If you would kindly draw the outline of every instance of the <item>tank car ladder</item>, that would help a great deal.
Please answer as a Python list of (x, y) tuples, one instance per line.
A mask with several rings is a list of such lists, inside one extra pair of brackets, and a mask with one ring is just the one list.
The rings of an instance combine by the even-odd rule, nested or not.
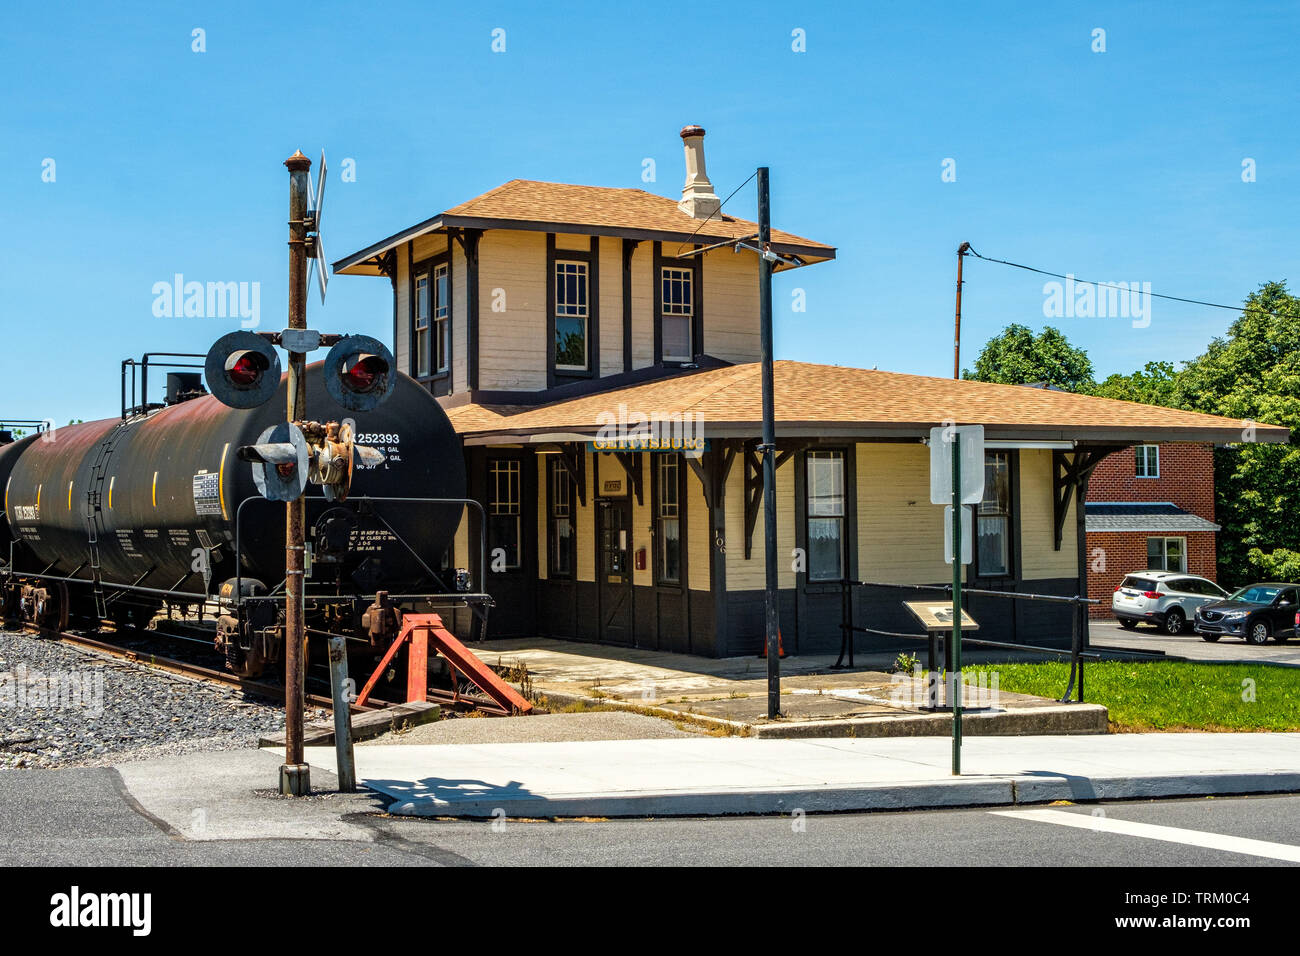
[(107, 617), (107, 603), (102, 585), (99, 549), (99, 535), (103, 528), (103, 486), (109, 462), (118, 437), (119, 426), (115, 426), (97, 445), (96, 456), (91, 468), (90, 479), (86, 494), (83, 518), (87, 532), (88, 554), (88, 568), (91, 574), (92, 587), (97, 617), (101, 619)]

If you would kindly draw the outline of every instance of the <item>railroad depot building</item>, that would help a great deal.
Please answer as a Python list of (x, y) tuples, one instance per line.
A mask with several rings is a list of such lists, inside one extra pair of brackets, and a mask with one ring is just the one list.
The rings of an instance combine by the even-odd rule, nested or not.
[[(702, 128), (682, 129), (688, 179), (679, 201), (637, 190), (515, 180), (400, 231), (334, 263), (335, 274), (385, 276), (392, 286), (395, 354), (401, 367), (434, 392), (463, 440), (471, 495), (485, 506), (491, 568), (484, 588), (496, 597), (487, 636), (544, 636), (715, 656), (756, 653), (762, 641), (764, 580), (760, 458), (761, 396), (757, 226), (724, 214), (705, 170)], [(1241, 422), (1059, 392), (779, 360), (774, 364), (781, 630), (788, 653), (833, 651), (840, 646), (841, 580), (939, 585), (952, 578), (943, 558), (942, 509), (929, 501), (929, 428), (948, 421), (986, 426), (986, 494), (978, 509), (976, 558), (966, 580), (979, 587), (1058, 594), (1087, 594), (1086, 532), (1080, 505), (1091, 468), (1110, 452), (1146, 442), (1239, 442)], [(1069, 641), (1069, 612), (1058, 606), (975, 597), (968, 606), (988, 637), (1025, 643)], [(853, 588), (857, 621), (886, 630), (917, 631), (900, 602), (913, 594), (870, 586)], [(773, 229), (770, 249), (785, 260), (776, 271), (831, 262), (837, 252), (829, 245)], [(477, 569), (478, 520), (463, 521), (449, 562)], [(1256, 425), (1256, 441), (1286, 440), (1287, 429)], [(871, 638), (873, 649), (914, 645)]]

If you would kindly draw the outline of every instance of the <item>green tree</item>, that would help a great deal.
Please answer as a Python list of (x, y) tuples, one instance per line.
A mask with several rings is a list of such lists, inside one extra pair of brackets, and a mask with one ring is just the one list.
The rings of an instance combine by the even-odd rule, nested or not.
[(1173, 406), (1180, 396), (1175, 390), (1179, 373), (1171, 362), (1149, 362), (1143, 369), (1127, 375), (1112, 374), (1096, 386), (1092, 393), (1101, 397), (1161, 406)]
[(1268, 282), (1251, 294), (1225, 337), (1213, 339), (1205, 353), (1187, 364), (1177, 375), (1166, 404), (1242, 420), (1244, 442), (1216, 450), (1216, 516), (1223, 529), (1219, 537), (1219, 567), (1226, 581), (1241, 583), (1248, 577), (1275, 577), (1293, 580), (1300, 565), (1295, 552), (1300, 549), (1300, 450), (1295, 433), (1288, 444), (1251, 444), (1249, 423), (1260, 422), (1300, 429), (1300, 300), (1288, 293), (1284, 282)]
[(998, 335), (988, 341), (976, 359), (974, 371), (964, 369), (963, 378), (980, 381), (1008, 384), (1044, 384), (1073, 392), (1087, 392), (1093, 389), (1093, 366), (1085, 351), (1071, 345), (1059, 330), (1049, 326), (1036, 336), (1026, 325), (1010, 324)]

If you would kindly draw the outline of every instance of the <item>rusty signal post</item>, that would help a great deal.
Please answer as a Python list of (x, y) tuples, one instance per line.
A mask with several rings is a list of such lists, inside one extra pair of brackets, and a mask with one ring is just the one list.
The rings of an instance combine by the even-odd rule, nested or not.
[[(322, 153), (319, 185), (312, 191), (309, 176), (311, 161), (299, 151), (283, 163), (290, 173), (288, 327), (279, 333), (231, 332), (217, 341), (208, 354), (205, 366), (210, 391), (223, 403), (236, 408), (252, 408), (271, 400), (280, 382), (280, 361), (273, 345), (288, 351), (286, 421), (264, 431), (257, 444), (241, 447), (236, 455), (252, 465), (258, 489), (265, 498), (286, 502), (285, 614), (284, 619), (286, 752), (279, 779), (280, 793), (295, 797), (310, 794), (310, 770), (304, 759), (305, 551), (306, 487), (309, 482), (321, 485), (327, 499), (341, 501), (348, 496), (356, 460), (372, 466), (384, 460), (379, 450), (355, 444), (351, 424), (306, 422), (306, 355), (323, 346), (331, 347), (323, 366), (328, 395), (345, 410), (364, 411), (375, 407), (391, 395), (396, 381), (395, 360), (387, 348), (369, 336), (325, 334), (307, 328), (306, 311), (309, 255), (323, 273), (318, 277), (323, 302), (325, 290), (324, 263), (320, 242), (321, 201), (324, 193), (324, 157)], [(336, 729), (336, 742), (341, 790), (354, 788), (348, 715), (350, 702), (345, 685), (346, 667), (332, 667)], [(330, 658), (343, 657), (341, 637), (335, 647), (332, 638)]]

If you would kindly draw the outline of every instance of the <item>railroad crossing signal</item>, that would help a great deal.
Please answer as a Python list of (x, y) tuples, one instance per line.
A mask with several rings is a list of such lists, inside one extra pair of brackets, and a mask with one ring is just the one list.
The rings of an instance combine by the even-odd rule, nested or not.
[(396, 384), (395, 361), (390, 351), (376, 339), (363, 335), (351, 335), (343, 338), (333, 345), (325, 360), (325, 383), (327, 391), (337, 403), (352, 411), (366, 411), (374, 408), (390, 396)]
[(310, 222), (308, 239), (312, 258), (309, 269), (315, 272), (321, 303), (324, 304), (328, 280), (328, 270), (321, 232), (324, 193), (326, 182), (326, 163), (324, 151), (322, 149), (318, 173), (317, 185), (313, 188), (308, 177), (308, 217)]
[(284, 422), (266, 429), (255, 444), (241, 447), (237, 450), (237, 458), (251, 463), (255, 485), (261, 495), (269, 500), (285, 502), (294, 501), (304, 493), (308, 479), (311, 452), (302, 430), (295, 424)]
[(248, 409), (262, 405), (273, 397), (281, 380), (281, 364), (277, 352), (265, 338), (253, 332), (240, 330), (228, 333), (215, 342), (205, 359), (205, 376), (209, 390), (219, 401), (231, 408)]

